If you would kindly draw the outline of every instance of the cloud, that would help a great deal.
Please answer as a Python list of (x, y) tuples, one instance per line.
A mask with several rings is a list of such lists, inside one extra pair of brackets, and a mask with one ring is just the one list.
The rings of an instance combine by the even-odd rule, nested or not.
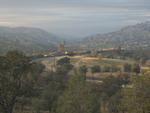
[(13, 26), (26, 26), (39, 27), (55, 33), (58, 34), (66, 34), (78, 36), (83, 36), (92, 34), (100, 32), (105, 32), (114, 31), (126, 25), (133, 24), (140, 22), (149, 20), (150, 13), (150, 0), (43, 0), (45, 1), (39, 0), (0, 0), (0, 25)]

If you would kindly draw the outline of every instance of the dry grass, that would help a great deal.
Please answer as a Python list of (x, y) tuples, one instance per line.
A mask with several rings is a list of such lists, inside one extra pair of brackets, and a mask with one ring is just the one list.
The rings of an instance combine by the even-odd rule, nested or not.
[(89, 66), (98, 65), (104, 66), (105, 65), (115, 65), (119, 67), (123, 66), (125, 63), (133, 64), (134, 62), (135, 61), (128, 60), (114, 59), (106, 58), (92, 57), (77, 57), (79, 58), (75, 60), (77, 61), (74, 60), (74, 64), (75, 62), (79, 64), (77, 65), (85, 65)]

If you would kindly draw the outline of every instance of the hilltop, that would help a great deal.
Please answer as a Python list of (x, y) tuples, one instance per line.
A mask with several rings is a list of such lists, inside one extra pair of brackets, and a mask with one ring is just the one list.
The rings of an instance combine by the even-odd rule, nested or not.
[(98, 34), (84, 38), (81, 43), (88, 47), (106, 48), (109, 48), (121, 46), (127, 49), (131, 49), (139, 47), (144, 48), (149, 48), (150, 46), (150, 22), (146, 22), (142, 23), (125, 27), (118, 31), (104, 34)]
[(27, 53), (38, 52), (39, 52), (54, 48), (59, 41), (60, 39), (56, 36), (48, 32), (38, 28), (20, 27), (13, 28), (7, 27), (0, 27), (0, 54), (6, 53), (9, 50), (20, 50)]

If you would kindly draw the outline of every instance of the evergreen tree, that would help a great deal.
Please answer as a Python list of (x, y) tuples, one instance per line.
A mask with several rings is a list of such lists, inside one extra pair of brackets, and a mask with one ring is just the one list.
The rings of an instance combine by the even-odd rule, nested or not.
[(79, 74), (77, 75), (73, 75), (69, 81), (68, 87), (64, 93), (60, 98), (58, 104), (57, 113), (99, 113), (100, 111), (99, 99), (98, 99), (97, 95), (93, 92), (92, 91), (90, 87), (91, 86), (88, 86), (85, 80), (85, 76)]
[(31, 63), (31, 60), (22, 53), (17, 51), (10, 51), (12, 52), (8, 52), (6, 56), (2, 57), (0, 57), (0, 109), (2, 113), (13, 113), (15, 105), (20, 97), (30, 97), (34, 91), (34, 86), (36, 82), (36, 76), (32, 76), (38, 74), (36, 73), (40, 73), (38, 69), (37, 71), (37, 64), (33, 63)]

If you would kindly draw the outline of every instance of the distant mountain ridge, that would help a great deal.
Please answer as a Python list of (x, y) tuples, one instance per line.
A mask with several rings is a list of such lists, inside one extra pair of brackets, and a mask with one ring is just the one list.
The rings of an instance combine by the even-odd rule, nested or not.
[(84, 38), (82, 41), (82, 44), (88, 47), (94, 48), (92, 47), (99, 48), (108, 48), (121, 46), (128, 49), (140, 47), (143, 48), (149, 48), (150, 46), (150, 22), (146, 22), (142, 23), (125, 27), (118, 31), (104, 34), (99, 34)]
[[(35, 53), (45, 51), (47, 50), (56, 48), (59, 43), (61, 42), (65, 39), (61, 39), (54, 35), (44, 30), (38, 28), (20, 27), (13, 28), (9, 27), (0, 27), (0, 54), (3, 54), (11, 50), (20, 50), (28, 54), (33, 53)], [(82, 48), (78, 45), (80, 45), (85, 48), (95, 48), (99, 49), (106, 48), (114, 48), (120, 46), (127, 49), (142, 48), (150, 48), (150, 22), (145, 22), (143, 23), (142, 23), (125, 27), (118, 31), (109, 33), (93, 35), (85, 38), (81, 41), (73, 41), (75, 40), (67, 41), (67, 43), (71, 45), (69, 47), (75, 46), (77, 48)]]
[(0, 27), (0, 54), (6, 53), (7, 51), (14, 50), (20, 50), (27, 53), (39, 52), (42, 51), (54, 48), (55, 46), (56, 48), (56, 44), (58, 44), (60, 40), (58, 37), (48, 32), (38, 28), (20, 27), (13, 28), (7, 27)]

